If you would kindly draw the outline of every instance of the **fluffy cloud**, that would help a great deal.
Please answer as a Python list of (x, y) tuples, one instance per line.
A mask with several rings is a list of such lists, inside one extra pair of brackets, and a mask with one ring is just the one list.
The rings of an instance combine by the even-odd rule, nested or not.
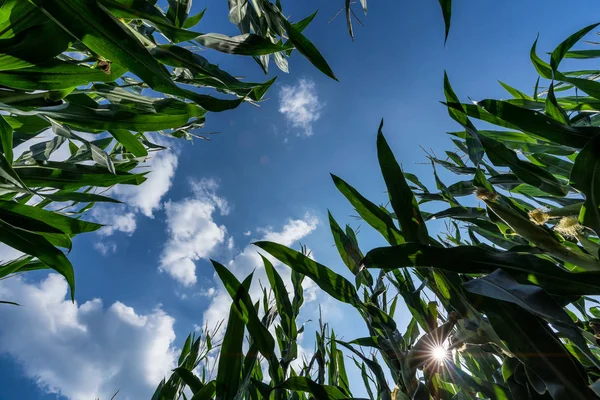
[(178, 163), (177, 152), (170, 150), (162, 150), (164, 151), (155, 152), (145, 165), (152, 171), (146, 176), (147, 180), (139, 186), (125, 185), (116, 186), (112, 191), (118, 198), (125, 202), (130, 206), (138, 210), (147, 217), (153, 217), (153, 212), (160, 208), (162, 197), (169, 191)]
[(100, 236), (110, 236), (117, 232), (122, 232), (130, 235), (134, 233), (137, 227), (136, 216), (138, 212), (153, 219), (153, 213), (161, 207), (161, 200), (170, 188), (178, 164), (177, 151), (167, 150), (151, 153), (149, 160), (139, 169), (148, 168), (152, 171), (146, 176), (147, 180), (139, 186), (129, 185), (118, 185), (112, 188), (108, 194), (126, 203), (126, 205), (98, 204), (91, 210), (90, 214), (97, 222), (106, 225), (97, 232)]
[[(251, 297), (255, 300), (261, 297), (262, 292), (257, 282), (261, 282), (268, 287), (268, 280), (261, 257), (254, 246), (249, 245), (227, 265), (229, 270), (241, 280), (254, 271), (253, 283), (250, 290)], [(262, 234), (260, 240), (271, 240), (287, 246), (291, 246), (310, 234), (316, 229), (319, 221), (316, 217), (310, 214), (306, 214), (302, 219), (289, 219), (280, 231), (276, 231), (272, 228), (264, 228), (259, 230)], [(231, 302), (229, 295), (219, 282), (219, 288), (211, 290), (212, 300), (203, 315), (203, 325), (210, 327), (215, 326), (227, 316)], [(286, 285), (290, 286), (290, 270), (281, 266), (279, 262), (269, 256), (269, 258), (282, 277)], [(307, 295), (304, 301), (308, 302), (317, 298), (312, 294), (317, 288), (311, 280), (305, 279), (303, 283)], [(225, 332), (221, 329), (221, 334)]]
[(178, 350), (172, 346), (175, 339), (174, 324), (175, 320), (159, 308), (147, 314), (139, 314), (132, 308), (117, 301), (106, 309), (100, 299), (95, 299), (79, 305), (66, 298), (68, 288), (64, 278), (51, 273), (46, 279), (38, 284), (30, 284), (18, 277), (0, 282), (0, 298), (18, 302), (22, 307), (0, 307), (0, 353), (10, 354), (23, 368), (26, 375), (35, 381), (43, 391), (62, 395), (70, 399), (109, 399), (119, 389), (119, 400), (149, 398), (160, 380), (174, 367)]
[(116, 206), (109, 205), (99, 208), (93, 208), (91, 212), (92, 217), (100, 223), (106, 225), (96, 232), (101, 236), (110, 236), (117, 232), (122, 232), (130, 235), (134, 233), (137, 227), (135, 214), (132, 212), (125, 212), (125, 207), (121, 206)]
[(104, 242), (95, 242), (94, 247), (101, 255), (106, 256), (116, 253), (117, 247), (116, 243), (112, 242), (102, 241)]
[(295, 128), (300, 128), (304, 136), (312, 136), (313, 132), (312, 128), (312, 124), (320, 118), (320, 111), (322, 107), (317, 95), (314, 82), (309, 80), (301, 79), (294, 86), (283, 85), (280, 90), (280, 97), (279, 110), (291, 124)]
[(167, 201), (164, 206), (167, 218), (167, 230), (169, 237), (164, 246), (160, 259), (159, 269), (167, 273), (185, 286), (190, 286), (196, 283), (197, 279), (195, 271), (196, 269), (194, 261), (208, 258), (215, 248), (225, 242), (226, 232), (225, 226), (216, 224), (213, 220), (213, 215), (218, 209), (223, 216), (229, 212), (229, 206), (226, 200), (215, 193), (218, 188), (216, 181), (209, 179), (203, 179), (199, 181), (192, 181), (190, 185), (194, 196), (180, 201)]

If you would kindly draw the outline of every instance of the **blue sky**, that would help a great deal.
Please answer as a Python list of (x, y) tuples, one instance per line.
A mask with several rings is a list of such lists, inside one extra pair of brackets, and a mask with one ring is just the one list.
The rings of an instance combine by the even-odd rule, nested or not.
[[(539, 51), (549, 51), (567, 35), (595, 21), (591, 12), (593, 1), (573, 1), (567, 11), (562, 1), (492, 2), (470, 0), (456, 1), (449, 43), (443, 47), (443, 26), (437, 0), (372, 3), (364, 27), (355, 26), (356, 41), (349, 40), (342, 16), (327, 24), (343, 2), (306, 0), (301, 2), (283, 1), (285, 13), (297, 21), (318, 8), (320, 13), (305, 32), (327, 59), (341, 82), (335, 82), (321, 74), (297, 53), (291, 58), (289, 75), (278, 72), (272, 63), (271, 74), (280, 76), (259, 108), (246, 104), (233, 111), (208, 115), (206, 127), (200, 132), (221, 132), (209, 141), (168, 141), (171, 151), (162, 153), (150, 162), (156, 170), (142, 187), (117, 190), (114, 195), (128, 202), (128, 207), (98, 208), (89, 216), (114, 226), (77, 239), (70, 257), (76, 269), (77, 304), (70, 304), (63, 279), (42, 272), (0, 283), (0, 297), (21, 302), (22, 308), (0, 307), (0, 379), (3, 399), (107, 398), (119, 388), (122, 398), (148, 398), (193, 326), (217, 322), (228, 305), (207, 258), (214, 258), (229, 266), (240, 278), (258, 266), (256, 252), (249, 244), (252, 240), (267, 238), (298, 248), (298, 241), (307, 244), (317, 260), (345, 276), (349, 275), (338, 258), (326, 225), (328, 208), (341, 223), (362, 224), (350, 217), (354, 213), (332, 184), (329, 172), (339, 175), (376, 203), (385, 203), (385, 193), (376, 158), (375, 135), (381, 117), (385, 119), (384, 133), (405, 170), (419, 175), (432, 188), (431, 170), (419, 145), (441, 155), (453, 145), (444, 133), (458, 128), (441, 105), (443, 70), (447, 70), (454, 88), (461, 98), (507, 97), (497, 79), (530, 93), (537, 76), (528, 59), (529, 50), (539, 31)], [(351, 310), (328, 299), (312, 287), (305, 288), (314, 298), (301, 318), (315, 318), (318, 303), (338, 335), (350, 339), (365, 332)], [(236, 28), (228, 23), (226, 1), (194, 2), (193, 14), (208, 5), (208, 11), (198, 30), (234, 34)], [(231, 73), (255, 81), (265, 78), (255, 61), (208, 51), (202, 54)], [(364, 225), (358, 238), (364, 251), (383, 242)], [(310, 352), (315, 323), (311, 323), (302, 346)], [(403, 328), (408, 320), (404, 312), (398, 312), (397, 321)], [(0, 259), (11, 254), (3, 248)]]

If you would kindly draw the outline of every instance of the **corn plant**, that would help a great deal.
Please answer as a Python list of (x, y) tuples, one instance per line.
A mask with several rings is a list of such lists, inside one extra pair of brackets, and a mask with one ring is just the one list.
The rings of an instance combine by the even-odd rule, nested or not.
[[(190, 388), (193, 398), (215, 399), (345, 399), (354, 398), (348, 383), (346, 362), (351, 358), (363, 377), (364, 391), (373, 399), (595, 399), (600, 395), (600, 313), (595, 296), (600, 295), (600, 146), (598, 70), (563, 71), (559, 68), (564, 58), (593, 59), (600, 56), (597, 49), (571, 50), (598, 25), (589, 26), (570, 36), (550, 54), (550, 63), (542, 60), (533, 44), (531, 59), (540, 76), (532, 96), (502, 83), (514, 98), (504, 101), (488, 99), (470, 104), (461, 103), (445, 76), (444, 83), (447, 111), (464, 129), (450, 134), (457, 149), (440, 158), (430, 154), (437, 191), (430, 191), (416, 176), (402, 170), (384, 136), (382, 122), (377, 135), (377, 153), (391, 208), (374, 204), (343, 179), (333, 175), (334, 184), (365, 222), (381, 235), (389, 245), (362, 253), (356, 232), (349, 226), (343, 228), (330, 213), (329, 220), (335, 246), (354, 281), (311, 259), (307, 254), (272, 242), (255, 242), (256, 246), (293, 270), (293, 301), (269, 261), (264, 259), (276, 305), (263, 300), (262, 318), (258, 318), (261, 302), (253, 304), (248, 294), (252, 274), (241, 283), (219, 263), (213, 264), (233, 300), (215, 379)], [(297, 282), (305, 277), (314, 281), (328, 296), (352, 306), (364, 321), (370, 335), (343, 342), (321, 322), (313, 358), (300, 367), (290, 368), (301, 287)], [(435, 168), (445, 168), (462, 180), (446, 186)], [(410, 322), (404, 330), (393, 320), (400, 307), (410, 315)], [(448, 219), (448, 231), (432, 233), (430, 221)], [(478, 129), (471, 119), (478, 119), (499, 127), (495, 130)], [(256, 360), (261, 354), (270, 375), (265, 377)], [(436, 212), (420, 211), (424, 203), (441, 205)], [(269, 328), (275, 323), (277, 346)], [(248, 331), (248, 344), (244, 351), (244, 332)], [(549, 80), (543, 89), (541, 79)]]
[[(241, 81), (200, 55), (198, 50), (206, 48), (236, 55), (253, 57), (266, 74), (271, 60), (284, 72), (288, 72), (288, 60), (294, 50), (306, 57), (316, 68), (333, 79), (337, 79), (325, 59), (302, 32), (315, 17), (316, 12), (294, 24), (283, 14), (281, 2), (229, 0), (229, 20), (239, 28), (241, 35), (230, 37), (222, 34), (197, 32), (206, 10), (190, 16), (191, 0), (169, 0), (163, 3), (150, 0), (78, 0), (74, 1), (0, 0), (0, 186), (0, 241), (26, 254), (15, 260), (1, 260), (0, 279), (38, 268), (51, 268), (63, 275), (69, 284), (74, 299), (74, 269), (63, 250), (70, 251), (74, 235), (99, 229), (101, 225), (80, 220), (81, 216), (97, 202), (118, 202), (96, 192), (120, 184), (139, 185), (147, 178), (135, 168), (151, 153), (165, 148), (152, 142), (151, 132), (175, 138), (208, 138), (196, 131), (204, 126), (207, 113), (231, 110), (243, 103), (259, 103), (276, 78), (257, 83)], [(12, 149), (33, 139), (39, 140), (15, 160)], [(70, 157), (62, 161), (51, 157), (62, 145), (68, 145)], [(441, 0), (447, 35), (450, 19), (450, 0)], [(353, 37), (351, 15), (355, 15), (350, 0), (344, 4), (349, 31)], [(42, 132), (52, 138), (39, 142)], [(360, 0), (363, 11), (367, 10), (366, 0)]]
[[(207, 48), (242, 56), (255, 56), (266, 73), (270, 57), (287, 72), (287, 59), (296, 49), (328, 76), (336, 78), (317, 48), (301, 33), (316, 14), (294, 23), (283, 16), (280, 5), (256, 1), (241, 14), (231, 2), (230, 19), (241, 27), (242, 34), (233, 37), (196, 31), (206, 11), (189, 16), (190, 0), (170, 0), (164, 4), (149, 0), (47, 1), (2, 0), (0, 4), (0, 162), (0, 241), (26, 254), (15, 260), (5, 260), (0, 267), (0, 279), (33, 269), (50, 268), (65, 276), (74, 297), (74, 269), (63, 250), (70, 251), (74, 235), (99, 229), (101, 225), (79, 219), (96, 202), (118, 202), (97, 192), (118, 184), (139, 185), (147, 178), (135, 168), (151, 153), (165, 148), (153, 142), (150, 132), (176, 138), (207, 138), (196, 131), (204, 126), (207, 113), (234, 109), (242, 103), (259, 103), (276, 78), (258, 83), (241, 81), (200, 55), (198, 49)], [(70, 156), (62, 161), (51, 158), (62, 145), (68, 145)], [(34, 139), (38, 142), (15, 159), (13, 149)], [(39, 142), (42, 133), (50, 139)]]

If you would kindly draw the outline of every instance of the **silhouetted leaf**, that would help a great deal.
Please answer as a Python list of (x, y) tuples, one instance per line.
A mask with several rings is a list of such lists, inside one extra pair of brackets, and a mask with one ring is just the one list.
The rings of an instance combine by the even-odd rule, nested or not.
[(313, 280), (320, 288), (337, 300), (354, 305), (361, 304), (354, 287), (348, 280), (332, 271), (328, 268), (316, 262), (302, 254), (287, 247), (273, 242), (261, 241), (254, 244), (294, 270), (307, 276)]
[(585, 146), (577, 156), (570, 177), (572, 186), (585, 194), (586, 199), (584, 205), (581, 209), (580, 220), (583, 224), (593, 229), (600, 236), (600, 139), (600, 135), (598, 135)]

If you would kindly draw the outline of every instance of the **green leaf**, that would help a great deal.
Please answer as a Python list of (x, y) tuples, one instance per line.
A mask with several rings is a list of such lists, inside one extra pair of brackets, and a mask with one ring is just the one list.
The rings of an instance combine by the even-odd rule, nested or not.
[(94, 82), (113, 82), (127, 71), (116, 64), (111, 64), (109, 74), (98, 68), (91, 68), (86, 66), (73, 64), (65, 61), (56, 60), (52, 60), (42, 64), (17, 70), (6, 71), (0, 72), (0, 84), (11, 88), (27, 90), (56, 90), (72, 88)]
[(569, 51), (565, 53), (564, 58), (565, 58), (588, 59), (600, 57), (600, 50), (596, 50), (595, 49), (591, 50), (577, 50)]
[[(437, 189), (439, 189), (444, 200), (452, 207), (459, 207), (460, 204), (449, 191), (448, 187), (444, 184), (442, 180), (440, 179), (435, 166), (435, 163), (432, 159), (432, 167), (435, 180)], [(474, 174), (476, 171), (474, 168)]]
[(203, 17), (206, 11), (206, 8), (199, 13), (193, 16), (187, 18), (184, 23), (183, 28), (188, 29), (193, 27), (199, 23)]
[(555, 96), (554, 91), (554, 85), (553, 83), (549, 86), (546, 102), (546, 107), (545, 111), (548, 116), (554, 119), (562, 124), (567, 125), (569, 124), (569, 118), (566, 113), (558, 103)]
[(190, 83), (203, 86), (211, 86), (226, 92), (233, 92), (242, 97), (249, 96), (256, 101), (260, 101), (275, 79), (274, 78), (264, 83), (250, 83), (242, 82), (221, 69), (216, 65), (211, 64), (207, 59), (182, 47), (171, 45), (160, 45), (151, 49), (151, 54), (166, 65), (189, 69), (195, 75), (190, 79), (177, 79), (183, 83)]
[(168, 71), (153, 58), (135, 36), (120, 22), (109, 14), (97, 3), (84, 0), (60, 0), (49, 2), (38, 0), (30, 0), (54, 21), (60, 25), (94, 52), (111, 61), (128, 69), (139, 77), (156, 90), (171, 92), (174, 86), (169, 76)]
[(316, 47), (293, 25), (286, 20), (282, 19), (287, 34), (289, 39), (296, 49), (299, 52), (304, 56), (318, 69), (326, 75), (337, 81), (338, 80), (326, 61)]
[(511, 171), (522, 181), (548, 193), (557, 196), (564, 196), (569, 192), (553, 175), (537, 165), (519, 159), (516, 153), (508, 149), (501, 143), (489, 138), (481, 136), (481, 141), (490, 160), (496, 166), (503, 166), (511, 168)]
[(26, 189), (26, 185), (21, 178), (12, 167), (8, 160), (5, 158), (4, 154), (0, 153), (0, 176), (17, 187)]
[[(245, 330), (244, 323), (240, 314), (236, 309), (236, 305), (234, 302), (230, 308), (227, 326), (221, 346), (219, 356), (219, 360), (215, 385), (217, 398), (227, 400), (233, 400), (237, 392), (241, 376), (242, 368), (244, 333)], [(252, 275), (250, 275), (241, 286), (248, 289), (251, 283)]]
[[(511, 131), (487, 130), (478, 130), (480, 135), (493, 139), (500, 142), (510, 149), (525, 153), (544, 153), (560, 155), (570, 155), (574, 153), (575, 149), (568, 147), (555, 145), (549, 142), (539, 140), (531, 136), (521, 132)], [(464, 138), (468, 136), (468, 132), (452, 132), (449, 134)]]
[(168, 0), (169, 6), (166, 17), (171, 20), (174, 25), (180, 28), (183, 26), (187, 17), (192, 4), (192, 0)]
[(4, 118), (14, 130), (13, 141), (13, 148), (27, 140), (35, 136), (50, 127), (50, 123), (42, 118), (35, 116), (21, 116), (13, 115), (11, 116), (5, 115)]
[(217, 381), (213, 380), (209, 382), (204, 386), (204, 387), (192, 396), (190, 400), (212, 400), (216, 390), (216, 382)]
[(444, 20), (445, 28), (445, 39), (444, 43), (446, 43), (448, 38), (451, 23), (452, 1), (453, 0), (439, 0), (439, 3), (441, 7)]
[[(346, 348), (351, 351), (363, 361), (364, 365), (367, 365), (372, 372), (377, 382), (378, 394), (382, 400), (391, 400), (390, 391), (385, 374), (379, 363), (366, 357), (362, 353), (358, 351), (352, 346), (348, 343), (338, 340), (337, 343), (338, 343)], [(374, 347), (381, 349), (382, 346), (378, 345)]]
[(358, 248), (350, 238), (345, 233), (338, 224), (329, 211), (328, 213), (329, 223), (336, 247), (344, 263), (354, 275), (358, 274), (360, 271), (360, 261), (363, 257)]
[(526, 310), (550, 321), (566, 325), (574, 325), (572, 320), (553, 298), (537, 286), (520, 284), (513, 279), (512, 277), (502, 270), (498, 269), (491, 273), (478, 279), (474, 279), (464, 283), (463, 285), (469, 292), (507, 302), (513, 303)]
[(92, 158), (96, 163), (105, 167), (112, 173), (115, 174), (116, 172), (114, 165), (109, 155), (105, 152), (99, 147), (95, 145), (91, 142), (84, 144), (89, 149)]
[[(534, 42), (530, 51), (530, 58), (534, 66), (540, 75), (542, 77), (546, 79), (554, 79), (554, 75), (551, 66), (547, 63), (542, 60), (537, 54), (537, 43), (539, 39), (539, 33), (538, 36)], [(537, 89), (536, 92), (537, 95)]]
[(449, 379), (457, 385), (462, 391), (466, 391), (466, 387), (471, 387), (475, 391), (480, 392), (487, 398), (495, 400), (510, 400), (511, 398), (507, 387), (499, 384), (481, 379), (475, 374), (469, 374), (462, 370), (452, 363), (444, 363), (445, 368), (442, 368), (442, 375), (450, 375)]
[(51, 200), (61, 202), (65, 201), (84, 202), (100, 202), (121, 203), (121, 201), (111, 198), (104, 196), (91, 193), (76, 192), (60, 190), (51, 194), (44, 194), (44, 198), (45, 197)]
[(386, 183), (391, 204), (400, 223), (403, 234), (408, 240), (425, 244), (429, 243), (429, 237), (425, 223), (421, 215), (416, 199), (405, 180), (402, 171), (395, 158), (381, 131), (383, 124), (383, 120), (380, 125), (377, 137), (377, 150), (379, 162), (384, 179)]
[(2, 151), (8, 163), (12, 165), (13, 159), (13, 129), (5, 120), (4, 116), (0, 115), (0, 143), (2, 147)]
[(398, 246), (377, 248), (372, 250), (364, 257), (363, 264), (368, 268), (380, 268), (388, 270), (397, 268), (410, 267), (424, 268), (432, 267), (463, 274), (469, 274), (490, 273), (497, 269), (501, 269), (508, 273), (521, 283), (533, 283), (554, 294), (575, 295), (600, 294), (600, 272), (572, 273), (562, 268), (558, 267), (552, 262), (528, 253), (504, 251), (492, 251), (474, 246), (463, 246), (452, 248), (446, 248), (427, 246), (415, 243), (406, 243)]
[(22, 252), (36, 257), (48, 266), (64, 276), (68, 283), (71, 290), (71, 298), (74, 302), (74, 293), (75, 289), (74, 274), (73, 268), (70, 262), (62, 252), (54, 247), (47, 239), (40, 235), (23, 230), (11, 225), (0, 219), (0, 241), (13, 248)]
[[(68, 33), (55, 23), (51, 21), (30, 2), (18, 0), (5, 0), (0, 11), (0, 37), (1, 41), (0, 50), (0, 70), (10, 70), (24, 68), (43, 63), (66, 51), (72, 39)], [(44, 45), (40, 46), (40, 38), (52, 38), (52, 40), (45, 40)]]
[(554, 325), (557, 330), (565, 335), (570, 340), (587, 356), (590, 361), (599, 366), (600, 363), (590, 351), (586, 342), (573, 321), (562, 307), (547, 293), (542, 289), (533, 285), (518, 284), (511, 276), (499, 269), (484, 277), (466, 282), (462, 285), (470, 292), (482, 296), (488, 297), (515, 304), (533, 314), (543, 318)]
[(281, 322), (281, 326), (286, 334), (291, 340), (295, 340), (297, 333), (297, 329), (295, 319), (295, 315), (284, 282), (279, 274), (268, 259), (261, 255), (269, 282), (273, 291), (279, 316)]
[(179, 367), (173, 370), (190, 389), (194, 394), (198, 393), (204, 386), (199, 378), (195, 376), (193, 372), (185, 368)]
[[(478, 102), (478, 106), (491, 115), (497, 117), (524, 132), (533, 134), (546, 140), (559, 144), (576, 148), (582, 148), (592, 138), (600, 132), (597, 127), (572, 127), (564, 125), (538, 112), (519, 107), (504, 101), (488, 99)], [(484, 114), (473, 115), (473, 116), (487, 121)], [(488, 122), (496, 123), (493, 120)]]
[(20, 204), (10, 201), (4, 201), (0, 200), (0, 214), (4, 215), (2, 218), (8, 214), (15, 216), (19, 216), (22, 218), (37, 220), (57, 229), (60, 231), (70, 235), (75, 235), (80, 233), (97, 231), (102, 225), (65, 216), (53, 211), (48, 211), (41, 208)]
[(48, 161), (43, 164), (28, 166), (16, 166), (15, 170), (24, 183), (30, 187), (49, 187), (68, 190), (72, 189), (75, 190), (87, 186), (91, 186), (108, 187), (117, 184), (130, 184), (139, 185), (145, 181), (144, 174), (133, 174), (117, 170), (115, 174), (107, 173), (106, 169), (101, 167), (76, 164), (61, 163)]
[(291, 377), (279, 385), (274, 388), (289, 389), (287, 390), (306, 392), (312, 394), (316, 399), (323, 400), (337, 400), (348, 399), (348, 395), (344, 394), (341, 390), (334, 386), (325, 385), (321, 385), (305, 377), (295, 376), (297, 377)]
[(305, 256), (301, 253), (290, 249), (285, 246), (272, 242), (262, 241), (254, 244), (294, 270), (307, 276), (313, 280), (320, 288), (339, 301), (357, 306), (361, 304), (360, 300), (353, 285), (348, 280), (332, 271), (323, 265), (316, 262)]
[[(234, 311), (239, 314), (241, 319), (246, 326), (252, 338), (258, 349), (264, 357), (268, 359), (273, 357), (275, 344), (273, 338), (266, 327), (261, 322), (253, 305), (247, 288), (237, 280), (234, 275), (221, 264), (213, 260), (210, 260), (216, 272), (233, 300)], [(251, 275), (246, 279), (251, 282)]]
[(534, 372), (545, 384), (549, 393), (554, 399), (571, 398), (586, 399), (594, 397), (587, 385), (587, 378), (580, 364), (570, 355), (556, 336), (543, 320), (512, 304), (486, 298), (481, 305), (494, 330), (507, 346), (510, 351), (530, 370)]
[(126, 104), (106, 104), (93, 108), (70, 102), (64, 105), (48, 107), (40, 107), (34, 110), (25, 111), (12, 108), (8, 110), (20, 116), (29, 116), (36, 115), (49, 117), (68, 126), (82, 131), (93, 132), (116, 129), (124, 129), (145, 132), (158, 130), (178, 128), (188, 123), (191, 118), (204, 116), (207, 112), (198, 105), (184, 102), (173, 98), (157, 99), (151, 104), (152, 109), (143, 108), (141, 104), (136, 105)]
[(499, 81), (500, 85), (516, 99), (533, 100), (531, 97), (520, 91), (512, 87), (501, 81)]
[(484, 154), (483, 148), (479, 138), (479, 134), (474, 126), (468, 118), (463, 107), (460, 102), (451, 85), (446, 72), (444, 72), (444, 92), (447, 104), (449, 114), (452, 118), (463, 126), (468, 134), (465, 138), (468, 150), (469, 157), (472, 163), (476, 166), (478, 166), (482, 159)]
[(332, 174), (332, 178), (337, 188), (348, 200), (356, 210), (361, 217), (371, 226), (383, 235), (386, 240), (391, 244), (399, 244), (405, 242), (404, 238), (400, 232), (396, 227), (391, 217), (376, 205), (365, 198), (354, 188), (340, 178)]
[(557, 71), (560, 63), (572, 46), (576, 44), (580, 40), (587, 34), (599, 25), (600, 23), (596, 23), (588, 26), (571, 35), (564, 41), (552, 52), (551, 57), (551, 62), (550, 64), (553, 71)]
[[(126, 19), (133, 19), (137, 20), (142, 19), (157, 27), (161, 33), (171, 40), (176, 43), (193, 40), (200, 33), (185, 30), (177, 27), (163, 14), (162, 10), (150, 1), (144, 0), (100, 0), (103, 6), (107, 8), (114, 17)], [(186, 19), (186, 26), (188, 22)]]
[[(234, 309), (240, 316), (243, 322), (246, 326), (252, 340), (252, 344), (258, 349), (268, 362), (270, 376), (277, 382), (283, 381), (283, 371), (277, 358), (274, 349), (275, 343), (273, 338), (267, 327), (258, 316), (257, 311), (253, 304), (248, 292), (249, 288), (244, 284), (240, 284), (232, 273), (223, 266), (215, 261), (211, 260), (212, 264), (233, 300)], [(251, 284), (252, 274), (245, 281)]]
[(586, 199), (579, 216), (581, 223), (595, 231), (597, 235), (600, 235), (600, 141), (600, 135), (598, 135), (587, 144), (576, 157), (571, 173), (571, 185), (585, 195)]
[(49, 141), (38, 143), (30, 147), (29, 152), (24, 152), (20, 158), (22, 160), (28, 158), (28, 156), (38, 161), (47, 161), (53, 153), (59, 149), (67, 139), (62, 136), (55, 136)]
[[(293, 25), (297, 30), (301, 32), (305, 30), (315, 17), (317, 15), (318, 11), (317, 9), (315, 12), (307, 17), (296, 23), (293, 23)], [(289, 57), (293, 51), (293, 47), (290, 43), (289, 39), (285, 41), (284, 46), (291, 47), (285, 52)]]
[(573, 167), (573, 163), (557, 157), (550, 155), (541, 153), (543, 154), (535, 154), (528, 157), (530, 160), (534, 160), (541, 165), (545, 169), (552, 174), (568, 179), (570, 176)]
[(143, 157), (148, 155), (148, 152), (139, 139), (134, 136), (129, 130), (123, 129), (113, 129), (108, 131), (112, 136), (128, 150), (137, 157)]
[(223, 100), (178, 87), (171, 79), (168, 70), (153, 57), (133, 33), (117, 19), (112, 16), (103, 8), (98, 3), (85, 0), (59, 0), (51, 2), (47, 2), (40, 0), (30, 0), (46, 13), (53, 20), (61, 25), (90, 49), (104, 58), (124, 67), (139, 77), (154, 90), (190, 99), (209, 111), (221, 111), (237, 107), (244, 100)]
[(250, 56), (266, 55), (286, 50), (290, 48), (279, 44), (273, 43), (269, 40), (253, 34), (245, 34), (231, 37), (226, 35), (214, 33), (210, 33), (201, 35), (195, 38), (196, 42), (205, 47), (225, 53)]
[(477, 207), (452, 207), (445, 210), (432, 214), (428, 215), (427, 220), (432, 220), (444, 218), (459, 218), (474, 219), (484, 217), (487, 211), (483, 208)]
[(24, 255), (13, 260), (5, 262), (0, 265), (0, 278), (3, 278), (11, 274), (19, 272), (35, 270), (43, 269), (47, 269), (49, 267), (42, 263), (38, 260), (34, 260), (34, 257), (28, 255)]

